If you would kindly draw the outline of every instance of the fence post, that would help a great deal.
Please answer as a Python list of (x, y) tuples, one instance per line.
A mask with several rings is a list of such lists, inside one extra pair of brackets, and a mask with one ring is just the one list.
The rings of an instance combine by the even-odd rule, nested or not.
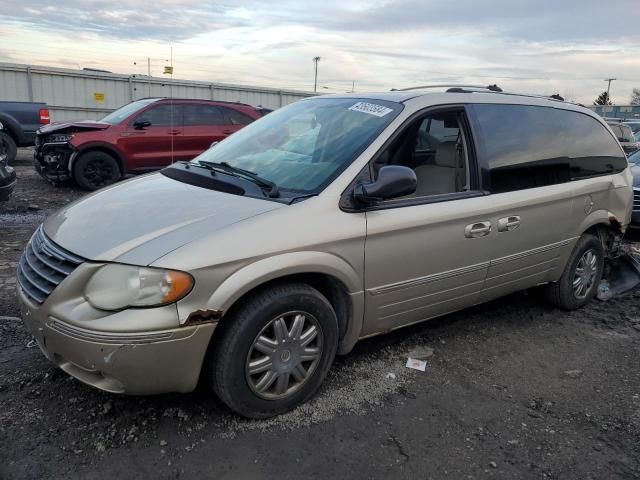
[(283, 94), (282, 90), (279, 90), (279, 107), (282, 107), (283, 105)]
[(28, 96), (30, 102), (34, 102), (33, 85), (33, 81), (32, 77), (31, 66), (27, 66), (26, 69), (27, 78)]
[(214, 89), (214, 85), (212, 84), (209, 85), (210, 93), (210, 100), (215, 100)]
[(130, 102), (134, 100), (133, 89), (132, 77), (130, 74), (128, 78), (129, 96), (129, 100)]

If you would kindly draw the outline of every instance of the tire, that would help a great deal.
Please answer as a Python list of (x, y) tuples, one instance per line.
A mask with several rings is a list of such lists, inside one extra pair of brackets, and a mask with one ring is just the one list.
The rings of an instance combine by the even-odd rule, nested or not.
[[(547, 299), (556, 306), (568, 310), (574, 310), (580, 308), (590, 301), (596, 294), (602, 276), (604, 264), (604, 250), (602, 244), (598, 238), (589, 234), (584, 234), (579, 239), (567, 263), (564, 271), (559, 281), (546, 286)], [(582, 268), (583, 276), (580, 284), (581, 288), (574, 285), (580, 275), (578, 268)], [(590, 251), (594, 256), (593, 261), (588, 255)], [(586, 282), (587, 275), (592, 279)], [(588, 267), (585, 269), (585, 262)]]
[[(287, 411), (308, 400), (320, 387), (334, 359), (338, 343), (338, 323), (334, 310), (326, 298), (312, 287), (301, 283), (287, 283), (264, 290), (253, 296), (229, 317), (212, 343), (208, 362), (209, 380), (215, 393), (229, 408), (246, 417), (255, 418), (267, 418)], [(301, 361), (300, 353), (312, 351), (316, 353), (304, 355), (315, 359)], [(284, 320), (286, 330), (277, 329), (282, 325), (279, 320)], [(317, 334), (310, 340), (312, 330), (312, 326)], [(297, 323), (299, 333), (294, 332)], [(280, 331), (281, 343), (276, 330)], [(250, 374), (250, 367), (256, 371)]]
[(73, 177), (75, 182), (82, 188), (89, 191), (93, 191), (111, 184), (120, 179), (121, 175), (120, 169), (117, 162), (114, 157), (107, 153), (100, 151), (92, 151), (82, 154), (77, 160), (73, 168)]
[(0, 164), (4, 163), (8, 164), (12, 164), (15, 159), (17, 155), (17, 146), (13, 138), (4, 131), (0, 131)]

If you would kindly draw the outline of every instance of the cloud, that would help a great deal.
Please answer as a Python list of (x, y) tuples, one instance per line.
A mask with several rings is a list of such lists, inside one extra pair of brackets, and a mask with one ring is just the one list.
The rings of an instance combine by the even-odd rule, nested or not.
[(39, 1), (25, 0), (17, 8), (2, 12), (1, 17), (8, 21), (20, 23), (34, 28), (65, 31), (71, 36), (79, 32), (90, 33), (109, 38), (181, 40), (189, 38), (202, 31), (212, 31), (243, 26), (244, 22), (240, 19), (224, 16), (231, 8), (214, 4), (204, 5), (196, 1), (182, 1), (156, 0), (150, 3), (128, 0), (113, 2), (109, 0), (95, 0), (91, 1), (71, 0), (60, 2), (49, 0)]
[(229, 0), (201, 2), (194, 0), (157, 0), (150, 3), (104, 0), (25, 0), (0, 13), (0, 33), (3, 37), (4, 57), (20, 63), (38, 62), (55, 66), (85, 65), (126, 73), (141, 73), (139, 61), (148, 56), (158, 60), (151, 70), (159, 72), (172, 44), (179, 77), (305, 89), (313, 87), (312, 56), (321, 55), (319, 82), (331, 91), (350, 90), (353, 79), (359, 89), (382, 90), (434, 83), (494, 83), (511, 90), (539, 93), (572, 92), (572, 96), (589, 103), (605, 86), (601, 79), (613, 76), (619, 78), (612, 87), (613, 98), (620, 103), (640, 80), (640, 11), (635, 0), (598, 1), (590, 0), (458, 0), (452, 3), (444, 0), (283, 0), (277, 1)]

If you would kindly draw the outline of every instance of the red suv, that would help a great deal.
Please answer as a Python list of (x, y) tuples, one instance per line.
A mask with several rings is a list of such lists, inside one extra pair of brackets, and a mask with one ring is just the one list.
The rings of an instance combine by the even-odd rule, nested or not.
[(81, 188), (95, 190), (115, 182), (128, 173), (141, 173), (161, 168), (175, 161), (192, 159), (208, 148), (214, 142), (221, 140), (262, 116), (260, 110), (246, 104), (214, 101), (158, 98), (146, 98), (129, 103), (98, 121), (60, 122), (42, 127), (38, 130), (35, 143), (34, 161), (36, 169), (42, 176), (56, 184), (72, 178)]

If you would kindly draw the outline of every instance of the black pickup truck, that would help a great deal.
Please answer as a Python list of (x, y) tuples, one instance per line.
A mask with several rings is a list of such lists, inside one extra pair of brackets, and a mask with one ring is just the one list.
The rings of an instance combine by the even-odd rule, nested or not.
[(17, 147), (32, 146), (35, 140), (36, 132), (41, 126), (50, 123), (50, 115), (46, 103), (18, 102), (0, 101), (0, 122), (4, 126), (0, 133), (0, 153), (6, 156), (6, 160), (10, 163), (14, 160), (17, 153)]

